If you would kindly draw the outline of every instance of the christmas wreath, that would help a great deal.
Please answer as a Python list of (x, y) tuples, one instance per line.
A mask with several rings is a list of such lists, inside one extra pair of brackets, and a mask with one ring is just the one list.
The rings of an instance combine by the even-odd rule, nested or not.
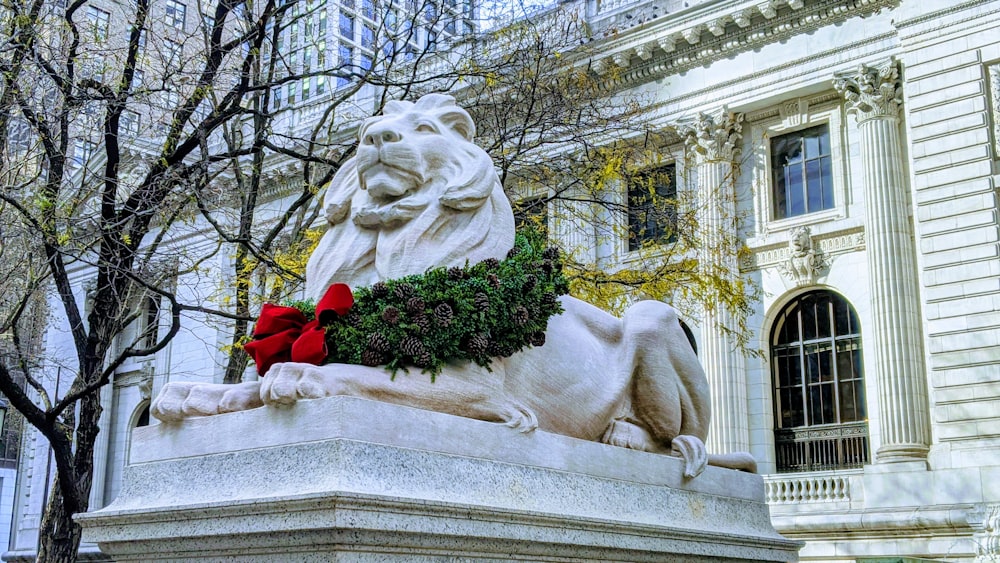
[(563, 311), (557, 297), (569, 292), (557, 248), (546, 248), (543, 235), (530, 231), (518, 234), (505, 260), (491, 259), (463, 267), (435, 268), (422, 274), (384, 281), (351, 292), (344, 284), (333, 284), (317, 308), (310, 302), (290, 302), (286, 308), (266, 305), (255, 329), (254, 340), (244, 346), (257, 362), (261, 375), (276, 361), (306, 361), (312, 363), (344, 363), (386, 367), (393, 372), (411, 365), (436, 375), (448, 361), (471, 361), (488, 369), (494, 358), (508, 357), (528, 346), (543, 346), (548, 318)]

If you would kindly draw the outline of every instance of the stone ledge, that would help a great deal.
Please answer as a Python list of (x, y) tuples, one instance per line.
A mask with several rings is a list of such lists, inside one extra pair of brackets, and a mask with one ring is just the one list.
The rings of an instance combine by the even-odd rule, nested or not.
[[(77, 516), (87, 537), (119, 561), (175, 560), (298, 561), (439, 561), (445, 555), (485, 561), (535, 560), (554, 561), (796, 561), (800, 543), (783, 538), (771, 526), (761, 477), (712, 467), (695, 479), (683, 480), (681, 460), (539, 432), (521, 435), (506, 426), (348, 397), (304, 401), (290, 409), (260, 409), (138, 430), (133, 440), (133, 464), (127, 467), (120, 496), (102, 511)], [(215, 443), (222, 453), (208, 453)]]

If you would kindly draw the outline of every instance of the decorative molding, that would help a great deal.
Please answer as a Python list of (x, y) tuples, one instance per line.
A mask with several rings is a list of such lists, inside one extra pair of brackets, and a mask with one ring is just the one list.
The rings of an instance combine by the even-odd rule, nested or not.
[(1000, 559), (1000, 504), (980, 504), (975, 506), (969, 511), (968, 520), (971, 527), (975, 530), (974, 537), (977, 552), (976, 563), (991, 563)]
[[(645, 13), (646, 5), (620, 10), (603, 17), (600, 13), (589, 19), (595, 29), (606, 37), (606, 44), (600, 50), (604, 54), (591, 62), (591, 68), (598, 76), (606, 76), (612, 86), (624, 86), (636, 81), (644, 81), (673, 74), (767, 44), (771, 44), (855, 17), (871, 15), (883, 9), (899, 6), (900, 0), (769, 0), (764, 2), (728, 1), (684, 10), (675, 14)], [(624, 52), (628, 58), (636, 41), (642, 44), (656, 43), (659, 48), (649, 57), (633, 64), (617, 65), (627, 70), (608, 77), (599, 69), (607, 69), (614, 58)]]
[(692, 123), (682, 124), (680, 128), (685, 137), (687, 147), (706, 161), (713, 162), (736, 162), (742, 137), (742, 124), (744, 117), (742, 113), (734, 113), (723, 110), (712, 114), (702, 112)]
[(1000, 62), (995, 62), (987, 66), (988, 87), (990, 94), (992, 127), (993, 135), (993, 158), (1000, 161)]
[[(828, 263), (832, 263), (832, 258), (838, 255), (865, 250), (865, 232), (859, 228), (854, 230), (813, 236), (809, 239), (813, 247)], [(777, 267), (788, 261), (792, 254), (792, 245), (787, 242), (780, 242), (752, 248), (750, 253), (744, 257), (740, 265), (740, 269), (743, 273)]]
[[(153, 358), (147, 358), (137, 365), (137, 369), (133, 369), (129, 371), (116, 374), (114, 383), (116, 387), (123, 387), (127, 386), (138, 385), (142, 394), (143, 386), (146, 385), (151, 389), (152, 382), (155, 370), (154, 365)], [(144, 398), (149, 398), (147, 393)]]
[(891, 59), (875, 65), (862, 64), (855, 72), (837, 74), (833, 87), (845, 97), (848, 112), (856, 115), (859, 123), (873, 118), (897, 118), (902, 104), (902, 86), (899, 76), (899, 63), (895, 60)]
[(829, 268), (829, 263), (824, 257), (823, 253), (814, 247), (809, 226), (801, 226), (794, 229), (790, 232), (787, 258), (779, 263), (778, 267), (784, 276), (794, 283), (796, 287), (814, 284), (817, 278)]

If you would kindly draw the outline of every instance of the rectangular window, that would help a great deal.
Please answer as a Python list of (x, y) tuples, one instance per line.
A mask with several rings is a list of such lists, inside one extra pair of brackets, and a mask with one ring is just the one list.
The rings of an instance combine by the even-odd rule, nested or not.
[(374, 0), (362, 0), (362, 14), (367, 18), (371, 20), (375, 20), (375, 4)]
[(93, 154), (96, 148), (96, 144), (87, 140), (81, 139), (75, 140), (73, 156), (71, 160), (72, 163), (78, 165), (82, 165), (89, 161)]
[(543, 233), (547, 232), (547, 209), (546, 205), (547, 199), (544, 197), (535, 197), (526, 199), (514, 203), (513, 208), (515, 224), (515, 229), (520, 230), (526, 227), (532, 227)]
[(375, 31), (372, 27), (366, 24), (362, 27), (362, 31), (361, 42), (363, 48), (372, 49), (374, 45)]
[(340, 15), (339, 28), (341, 38), (352, 41), (354, 40), (354, 17), (346, 14), (342, 12)]
[(290, 82), (287, 86), (287, 99), (289, 105), (293, 105), (298, 101), (297, 93), (298, 87), (297, 82)]
[(628, 218), (628, 250), (633, 251), (638, 249), (648, 242), (672, 242), (676, 240), (677, 217), (676, 212), (676, 165), (669, 165), (638, 173), (629, 179), (627, 196)]
[(124, 110), (121, 114), (119, 121), (119, 131), (121, 135), (129, 137), (135, 137), (139, 134), (140, 118), (139, 113), (129, 110)]
[(181, 62), (182, 45), (178, 42), (168, 39), (164, 39), (163, 42), (164, 67), (169, 71), (174, 71), (179, 70)]
[(372, 66), (372, 58), (367, 55), (361, 55), (359, 64), (363, 72), (369, 72)]
[(773, 212), (776, 220), (834, 208), (833, 193), (832, 166), (829, 129), (827, 123), (807, 129), (775, 137), (771, 141), (771, 167), (773, 186)]
[(26, 150), (30, 147), (32, 138), (31, 128), (25, 119), (18, 117), (13, 117), (10, 121), (8, 128), (8, 142), (11, 149), (17, 151), (22, 151)]
[(342, 43), (338, 46), (339, 66), (340, 64), (339, 74), (337, 78), (337, 87), (339, 88), (345, 86), (351, 82), (349, 77), (352, 72), (353, 58), (353, 48)]
[(303, 101), (308, 100), (311, 95), (311, 79), (307, 77), (302, 79), (301, 91), (302, 93), (301, 97)]
[(166, 0), (165, 9), (165, 23), (169, 26), (179, 30), (184, 30), (186, 15), (186, 5), (176, 0)]
[(96, 42), (104, 42), (108, 37), (109, 33), (110, 13), (93, 6), (88, 6), (86, 13), (87, 21), (94, 38)]
[(276, 87), (272, 89), (271, 95), (272, 101), (272, 105), (274, 109), (280, 109), (282, 105), (282, 87)]

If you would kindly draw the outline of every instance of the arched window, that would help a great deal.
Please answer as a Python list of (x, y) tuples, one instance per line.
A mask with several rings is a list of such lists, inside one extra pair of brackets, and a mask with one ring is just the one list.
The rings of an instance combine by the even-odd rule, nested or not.
[(848, 302), (834, 292), (819, 290), (798, 296), (782, 310), (772, 330), (770, 341), (774, 390), (776, 459), (778, 472), (812, 471), (860, 467), (869, 461), (867, 413), (864, 389), (861, 334), (856, 313)]

